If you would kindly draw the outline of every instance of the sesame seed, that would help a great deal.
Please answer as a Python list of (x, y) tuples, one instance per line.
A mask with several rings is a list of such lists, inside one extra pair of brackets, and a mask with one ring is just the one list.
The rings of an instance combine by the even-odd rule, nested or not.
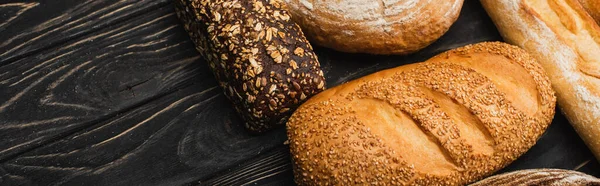
[[(550, 82), (539, 64), (522, 49), (502, 43), (483, 43), (463, 47), (440, 54), (440, 56), (449, 55), (449, 61), (434, 57), (430, 61), (415, 64), (408, 68), (391, 69), (397, 73), (381, 73), (347, 83), (328, 90), (303, 105), (288, 120), (287, 129), (295, 179), (299, 185), (465, 185), (481, 178), (507, 165), (529, 149), (543, 133), (553, 119), (556, 101)], [(537, 91), (533, 99), (539, 99), (538, 112), (532, 114), (519, 110), (514, 103), (507, 101), (506, 95), (515, 93), (501, 91), (494, 80), (467, 63), (466, 53), (474, 59), (486, 62), (484, 57), (495, 56), (506, 58), (493, 63), (518, 65), (528, 72)], [(392, 113), (390, 117), (396, 118), (421, 130), (426, 140), (432, 140), (434, 147), (439, 149), (440, 161), (449, 168), (437, 167), (446, 173), (442, 175), (428, 172), (429, 168), (414, 162), (414, 157), (423, 158), (419, 148), (415, 148), (416, 154), (411, 155), (409, 150), (399, 142), (414, 143), (413, 139), (386, 129), (390, 127), (398, 127), (396, 123), (385, 124), (377, 121), (381, 119), (367, 112), (367, 105)], [(458, 127), (467, 125), (477, 126), (484, 137), (476, 140), (461, 136), (464, 132)], [(456, 112), (465, 112), (457, 119)], [(320, 82), (324, 80), (316, 79), (308, 82)], [(470, 144), (480, 144), (477, 148)], [(429, 167), (435, 162), (427, 162)], [(489, 153), (482, 149), (490, 148)]]

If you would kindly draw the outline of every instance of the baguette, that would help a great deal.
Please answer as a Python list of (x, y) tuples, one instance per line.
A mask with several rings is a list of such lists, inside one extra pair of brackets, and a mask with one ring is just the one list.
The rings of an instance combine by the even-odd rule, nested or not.
[(589, 186), (600, 185), (600, 179), (594, 177), (580, 172), (568, 170), (556, 169), (532, 169), (528, 170), (520, 170), (493, 176), (487, 178), (470, 185), (471, 186), (536, 186), (540, 185), (547, 186)]
[(549, 125), (554, 115), (556, 99), (548, 78), (539, 64), (525, 52), (517, 47), (497, 42), (465, 46), (440, 54), (422, 63), (412, 64), (378, 72), (321, 92), (299, 107), (287, 123), (287, 127), (296, 183), (303, 185), (463, 185), (479, 179), (507, 165), (529, 149), (537, 140)]
[(600, 159), (600, 58), (597, 57), (600, 52), (600, 28), (576, 0), (482, 0), (481, 3), (496, 25), (505, 41), (520, 46), (530, 53), (544, 68), (548, 73), (553, 86), (557, 93), (559, 106), (573, 127), (598, 159)]
[(251, 132), (257, 133), (266, 131), (279, 125), (283, 125), (291, 113), (307, 98), (325, 89), (325, 81), (316, 56), (299, 27), (291, 21), (289, 13), (285, 9), (284, 4), (278, 0), (263, 0), (245, 1), (223, 0), (175, 0), (176, 12), (200, 53), (206, 59), (216, 78), (237, 111), (246, 122), (246, 128)]

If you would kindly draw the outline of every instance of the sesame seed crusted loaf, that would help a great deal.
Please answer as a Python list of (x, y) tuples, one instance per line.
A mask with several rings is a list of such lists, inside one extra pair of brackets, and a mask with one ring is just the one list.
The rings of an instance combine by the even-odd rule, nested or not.
[(594, 177), (580, 172), (568, 170), (556, 169), (530, 169), (528, 170), (522, 170), (496, 175), (482, 180), (470, 185), (471, 186), (536, 186), (540, 185), (547, 186), (600, 186), (600, 179)]
[(457, 19), (463, 4), (463, 0), (285, 0), (294, 19), (302, 28), (306, 35), (312, 43), (345, 52), (381, 54), (406, 54), (415, 52), (429, 45), (443, 35)]
[(533, 146), (553, 119), (556, 99), (548, 78), (539, 64), (520, 48), (499, 42), (487, 42), (461, 47), (438, 55), (425, 62), (407, 65), (378, 72), (321, 92), (299, 107), (288, 121), (287, 128), (294, 169), (295, 180), (300, 185), (463, 185), (477, 180), (507, 165)]
[(228, 98), (232, 101), (236, 110), (246, 122), (246, 128), (253, 132), (263, 132), (284, 123), (295, 108), (310, 96), (325, 89), (325, 82), (320, 65), (315, 54), (298, 26), (290, 20), (290, 15), (284, 8), (282, 3), (277, 0), (250, 0), (246, 1), (224, 0), (175, 0), (177, 16), (183, 21), (185, 28), (194, 42), (197, 49), (207, 61)]

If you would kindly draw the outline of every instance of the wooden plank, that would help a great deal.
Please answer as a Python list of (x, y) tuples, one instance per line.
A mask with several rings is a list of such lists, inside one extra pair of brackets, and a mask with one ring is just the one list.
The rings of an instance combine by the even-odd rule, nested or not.
[(267, 184), (290, 185), (294, 184), (289, 148), (286, 146), (282, 146), (265, 155), (260, 156), (241, 165), (222, 171), (219, 176), (203, 181), (194, 182), (192, 185), (263, 185)]
[(150, 102), (62, 139), (31, 151), (3, 163), (4, 179), (3, 185), (27, 184), (42, 185), (85, 185), (89, 184), (100, 185), (178, 185), (201, 179), (229, 166), (241, 163), (240, 161), (265, 153), (276, 146), (281, 146), (285, 138), (284, 127), (263, 135), (250, 135), (244, 128), (232, 107), (223, 105), (230, 104), (218, 86), (207, 88), (199, 84), (194, 85)]
[[(285, 129), (281, 128), (266, 134), (253, 136), (246, 133), (239, 119), (221, 92), (204, 62), (198, 58), (187, 36), (172, 13), (172, 7), (164, 7), (126, 23), (108, 27), (85, 37), (0, 67), (0, 104), (6, 105), (0, 112), (0, 121), (9, 121), (0, 125), (14, 130), (0, 129), (0, 136), (9, 135), (0, 144), (14, 149), (5, 153), (0, 169), (0, 185), (36, 184), (43, 185), (141, 185), (220, 184), (273, 185), (290, 184), (292, 176), (287, 147), (282, 144), (285, 139)], [(377, 56), (361, 54), (347, 54), (317, 47), (316, 51), (326, 74), (330, 87), (383, 69), (423, 60), (443, 51), (470, 43), (500, 39), (498, 34), (477, 1), (467, 1), (460, 19), (442, 39), (421, 52), (410, 56)], [(596, 163), (565, 120), (557, 120), (536, 146), (526, 155), (511, 166), (533, 162), (529, 167), (546, 165), (561, 166), (598, 171)], [(559, 160), (551, 158), (541, 159), (540, 156), (557, 156)]]
[(0, 28), (0, 66), (31, 54), (35, 53), (53, 46), (85, 35), (122, 21), (133, 19), (137, 16), (147, 12), (169, 4), (171, 0), (157, 0), (153, 1), (147, 0), (77, 0), (43, 1), (39, 0), (31, 1), (12, 1), (2, 0), (0, 3)]
[[(3, 86), (9, 86), (0, 98), (8, 99), (1, 113), (11, 122), (5, 128), (15, 130), (0, 130), (14, 141), (1, 143), (6, 146), (14, 146), (12, 153), (25, 151), (49, 142), (49, 144), (7, 160), (2, 166), (6, 183), (28, 182), (39, 183), (102, 183), (102, 178), (114, 178), (124, 184), (155, 183), (181, 183), (207, 179), (212, 174), (240, 163), (283, 142), (285, 137), (284, 128), (253, 138), (241, 134), (242, 128), (236, 116), (232, 115), (231, 106), (222, 97), (220, 102), (211, 104), (229, 111), (216, 114), (203, 113), (197, 110), (196, 116), (208, 117), (199, 121), (212, 121), (216, 118), (223, 117), (234, 118), (226, 123), (228, 127), (210, 127), (192, 131), (202, 134), (188, 140), (211, 139), (202, 130), (210, 131), (212, 135), (224, 137), (209, 141), (207, 147), (201, 146), (199, 152), (211, 152), (215, 149), (227, 149), (236, 154), (217, 151), (210, 157), (204, 157), (197, 153), (189, 160), (205, 162), (191, 165), (180, 162), (181, 158), (164, 158), (181, 156), (173, 146), (180, 144), (178, 140), (167, 137), (186, 136), (186, 131), (179, 128), (158, 140), (150, 140), (147, 135), (132, 142), (124, 135), (153, 134), (157, 130), (145, 129), (141, 126), (164, 124), (167, 116), (142, 122), (133, 120), (143, 116), (130, 116), (140, 111), (137, 106), (151, 110), (144, 114), (152, 116), (160, 111), (151, 100), (162, 95), (178, 100), (185, 96), (167, 95), (173, 88), (172, 82), (206, 81), (191, 86), (199, 92), (214, 87), (215, 81), (203, 63), (198, 60), (186, 34), (182, 32), (171, 10), (166, 7), (134, 22), (118, 25), (102, 30), (88, 38), (66, 44), (50, 52), (23, 59), (0, 68), (0, 81)], [(477, 40), (462, 40), (458, 37), (446, 36), (430, 48), (411, 56), (376, 56), (361, 54), (345, 54), (322, 48), (316, 48), (321, 61), (330, 87), (379, 70), (426, 59), (430, 56), (451, 48), (450, 44), (474, 42), (497, 39), (497, 32), (480, 33)], [(144, 141), (162, 141), (147, 148), (161, 155), (154, 156), (148, 151), (131, 154), (115, 152), (121, 149), (136, 149)], [(267, 173), (260, 177), (248, 177), (252, 183), (267, 180), (275, 175), (286, 174), (290, 175), (288, 171)], [(138, 161), (114, 162), (120, 157), (134, 157)], [(124, 115), (130, 119), (110, 119), (117, 122), (100, 122), (110, 118), (119, 117)], [(154, 76), (174, 76), (168, 82)], [(160, 112), (176, 119), (179, 114)], [(166, 68), (174, 68), (181, 72), (164, 72)], [(455, 29), (449, 32), (450, 35), (463, 34)], [(472, 29), (490, 24), (483, 22)], [(468, 14), (460, 20), (477, 16)], [(50, 131), (50, 133), (39, 135), (39, 131)], [(148, 179), (148, 175), (156, 176), (156, 179)], [(28, 113), (19, 113), (20, 110), (29, 110)], [(224, 161), (214, 157), (227, 157)], [(118, 176), (129, 175), (125, 180)], [(111, 143), (99, 143), (108, 139)], [(158, 168), (149, 165), (159, 164)], [(85, 132), (76, 132), (83, 128)]]
[(206, 88), (216, 86), (211, 73), (198, 55), (175, 15), (172, 7), (168, 6), (153, 11), (129, 22), (117, 25), (112, 25), (82, 39), (69, 42), (33, 56), (30, 56), (0, 67), (0, 137), (0, 160), (57, 139), (121, 113), (193, 83)]

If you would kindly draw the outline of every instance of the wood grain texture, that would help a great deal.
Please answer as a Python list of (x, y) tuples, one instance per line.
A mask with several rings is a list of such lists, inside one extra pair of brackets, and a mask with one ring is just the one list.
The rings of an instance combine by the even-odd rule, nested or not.
[(26, 1), (0, 0), (0, 66), (16, 60), (25, 56), (64, 42), (77, 38), (116, 23), (127, 20), (169, 4), (170, 0), (144, 0), (140, 1), (132, 0), (72, 0), (50, 1)]
[[(212, 79), (212, 74), (205, 67), (181, 27), (171, 7), (164, 7), (133, 21), (109, 27), (80, 40), (65, 43), (37, 55), (30, 56), (0, 67), (0, 126), (0, 136), (7, 140), (0, 140), (0, 160), (18, 153), (107, 119), (153, 99), (195, 82), (206, 88), (217, 85)], [(201, 81), (208, 78), (211, 81)]]
[(294, 184), (293, 180), (292, 167), (290, 160), (290, 154), (288, 146), (282, 146), (264, 155), (258, 157), (241, 165), (222, 171), (221, 175), (207, 180), (203, 180), (193, 183), (199, 185), (262, 185), (266, 184), (281, 185), (292, 185)]
[(228, 102), (219, 87), (208, 88), (198, 85), (193, 85), (123, 113), (62, 139), (24, 154), (5, 162), (2, 167), (6, 173), (4, 182), (10, 185), (20, 183), (39, 185), (55, 184), (60, 185), (139, 185), (177, 185), (201, 179), (234, 164), (266, 152), (275, 146), (283, 143), (285, 134), (281, 129), (265, 135), (255, 136), (249, 135), (242, 126), (237, 125), (242, 122), (236, 115), (232, 107), (224, 107)]
[[(199, 56), (175, 15), (171, 3), (160, 8), (134, 15), (119, 23), (109, 23), (58, 44), (45, 44), (33, 53), (27, 53), (12, 62), (0, 66), (0, 159), (0, 185), (223, 185), (293, 185), (288, 149), (283, 143), (286, 139), (284, 128), (280, 128), (269, 133), (255, 136), (247, 134), (239, 118), (217, 84), (206, 64)], [(341, 53), (322, 48), (315, 48), (329, 85), (333, 86), (383, 69), (424, 60), (440, 52), (466, 44), (501, 39), (495, 28), (477, 1), (468, 0), (457, 23), (439, 40), (421, 52), (408, 56), (379, 56)], [(600, 166), (564, 118), (559, 113), (549, 130), (529, 152), (503, 171), (531, 168), (558, 168), (575, 169), (599, 177)], [(23, 13), (19, 20), (54, 19), (50, 13), (47, 17)], [(118, 2), (98, 0), (108, 6)], [(67, 7), (75, 5), (72, 1), (65, 1)], [(127, 14), (122, 11), (114, 14)]]

